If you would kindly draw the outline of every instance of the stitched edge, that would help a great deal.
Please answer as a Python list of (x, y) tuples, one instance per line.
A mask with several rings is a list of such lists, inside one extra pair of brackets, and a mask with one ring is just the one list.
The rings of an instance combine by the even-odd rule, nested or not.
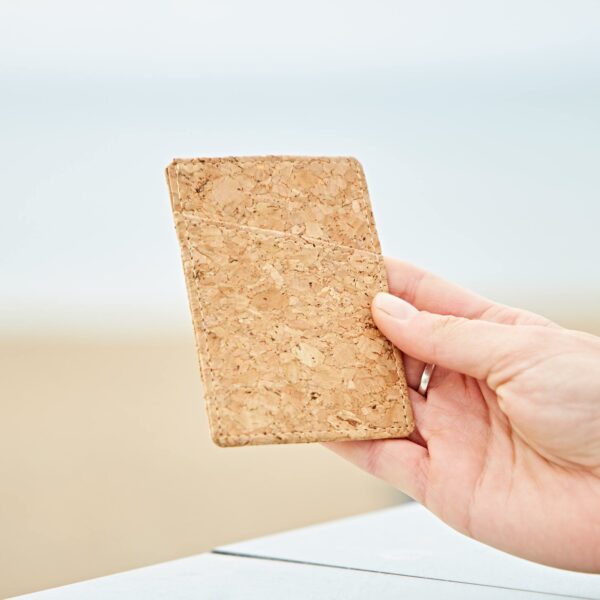
[[(353, 158), (350, 158), (359, 181), (359, 184), (362, 192), (361, 197), (361, 203), (371, 237), (372, 251), (376, 252), (374, 217), (367, 207), (368, 191), (366, 185), (366, 178), (357, 160)], [(392, 353), (394, 357), (398, 379), (397, 383), (400, 387), (402, 392), (402, 407), (404, 422), (404, 427), (407, 431), (409, 428), (407, 410), (407, 402), (408, 390), (406, 389), (404, 369), (399, 360), (397, 349), (389, 342), (392, 347)], [(380, 258), (381, 270), (380, 274), (381, 282), (389, 292), (389, 285), (387, 281), (387, 277), (384, 277), (385, 269), (385, 265), (381, 254), (377, 253)]]
[[(191, 271), (191, 276), (195, 284), (196, 298), (201, 320), (202, 330), (206, 352), (208, 372), (210, 372), (210, 384), (205, 388), (211, 388), (205, 390), (205, 398), (209, 412), (214, 406), (215, 415), (217, 423), (217, 437), (222, 438), (222, 425), (218, 402), (216, 398), (216, 393), (217, 381), (211, 379), (214, 369), (211, 363), (210, 349), (207, 330), (206, 322), (202, 305), (198, 278), (194, 274), (194, 263), (191, 249), (192, 247), (189, 230), (189, 220), (184, 218), (183, 220), (186, 243), (186, 248)], [(181, 194), (179, 180), (179, 162), (175, 166), (177, 201), (181, 206)], [(200, 360), (201, 368), (204, 362)], [(208, 382), (209, 378), (207, 373), (206, 381)]]
[[(349, 430), (337, 430), (331, 429), (323, 431), (287, 431), (280, 435), (266, 432), (256, 434), (248, 435), (241, 434), (237, 436), (228, 435), (224, 435), (218, 438), (219, 442), (225, 442), (221, 445), (243, 445), (258, 440), (266, 444), (271, 442), (294, 443), (301, 443), (343, 441), (348, 441), (347, 434)], [(389, 439), (388, 434), (393, 433), (403, 434), (412, 432), (402, 426), (391, 427), (372, 429), (355, 429), (350, 431), (355, 434), (351, 441), (358, 441), (380, 439)]]
[[(183, 221), (186, 241), (186, 248), (191, 267), (204, 337), (204, 343), (206, 350), (208, 370), (211, 374), (210, 389), (205, 396), (209, 410), (214, 405), (217, 424), (217, 441), (227, 441), (244, 443), (269, 436), (274, 440), (293, 441), (289, 436), (296, 436), (308, 438), (325, 434), (338, 435), (362, 432), (356, 429), (313, 431), (309, 432), (299, 431), (286, 431), (280, 436), (270, 433), (264, 432), (256, 434), (233, 436), (222, 434), (222, 425), (216, 393), (217, 389), (217, 380), (212, 381), (212, 374), (215, 370), (211, 364), (206, 322), (203, 311), (198, 278), (194, 277), (193, 268), (192, 245), (189, 232), (189, 224), (190, 218), (236, 228), (252, 230), (279, 235), (306, 239), (307, 241), (340, 247), (378, 257), (382, 263), (381, 254), (375, 251), (374, 225), (368, 211), (366, 202), (368, 193), (357, 159), (349, 158), (358, 179), (359, 187), (362, 192), (360, 202), (367, 224), (373, 251), (367, 251), (306, 236), (296, 236), (282, 232), (234, 224), (229, 224), (216, 220), (203, 218), (198, 215), (190, 215), (187, 209), (179, 211)], [(381, 427), (363, 430), (366, 436), (375, 433), (409, 433), (411, 426), (408, 422), (406, 401), (407, 395), (406, 386), (402, 385), (403, 377), (403, 369), (400, 365), (395, 347), (391, 347), (398, 377), (398, 383), (402, 392), (403, 426)], [(179, 182), (179, 161), (174, 161), (176, 177), (177, 198), (179, 206), (183, 208)], [(387, 288), (387, 283), (380, 268), (379, 279), (382, 285)]]

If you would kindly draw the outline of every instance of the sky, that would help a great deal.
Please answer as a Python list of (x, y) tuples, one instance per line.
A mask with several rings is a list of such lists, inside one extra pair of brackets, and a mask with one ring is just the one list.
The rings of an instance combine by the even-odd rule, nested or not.
[(189, 327), (187, 301), (163, 170), (172, 157), (272, 154), (353, 155), (363, 162), (384, 253), (410, 260), (487, 295), (533, 308), (554, 304), (594, 307), (600, 304), (599, 202), (600, 176), (600, 3), (595, 1), (383, 2), (112, 2), (92, 3), (23, 1), (0, 3), (0, 311), (0, 329), (5, 331), (54, 330), (95, 331), (149, 328), (175, 329)]

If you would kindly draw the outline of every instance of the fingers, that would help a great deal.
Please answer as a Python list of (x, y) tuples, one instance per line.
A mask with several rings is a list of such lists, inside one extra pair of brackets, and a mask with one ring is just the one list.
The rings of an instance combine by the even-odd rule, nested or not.
[(418, 389), (422, 374), (425, 366), (423, 362), (405, 354), (403, 354), (403, 360), (406, 379), (409, 387), (414, 389)]
[(423, 396), (422, 396), (416, 391), (409, 388), (408, 392), (415, 423), (415, 428), (407, 439), (417, 444), (426, 448), (427, 446), (427, 441), (426, 436), (421, 430), (421, 425), (426, 423), (426, 402)]
[(332, 442), (323, 444), (328, 448), (365, 471), (393, 485), (419, 502), (424, 501), (429, 458), (427, 449), (407, 439), (391, 439), (387, 440)]
[(530, 346), (530, 340), (534, 330), (543, 329), (536, 327), (515, 327), (478, 320), (473, 320), (451, 316), (445, 316), (417, 310), (414, 306), (390, 294), (378, 293), (373, 302), (373, 317), (376, 324), (385, 336), (402, 351), (418, 360), (435, 364), (483, 380), (488, 380), (490, 376), (498, 371), (516, 352)]
[(390, 291), (391, 293), (404, 299), (418, 309), (441, 314), (452, 314), (469, 318), (480, 318), (482, 314), (494, 306), (493, 302), (482, 297), (453, 283), (444, 280), (413, 265), (397, 259), (384, 257)]
[(441, 314), (449, 314), (474, 319), (480, 319), (509, 324), (555, 325), (541, 316), (521, 310), (495, 303), (475, 293), (450, 282), (446, 281), (411, 264), (395, 259), (386, 257), (385, 262), (389, 288), (391, 293), (402, 298), (420, 310)]

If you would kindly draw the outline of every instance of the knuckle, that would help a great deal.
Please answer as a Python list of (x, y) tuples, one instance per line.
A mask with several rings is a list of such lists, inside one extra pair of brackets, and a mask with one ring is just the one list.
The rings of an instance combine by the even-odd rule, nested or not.
[(425, 329), (429, 338), (428, 344), (430, 349), (430, 354), (431, 358), (434, 362), (443, 361), (445, 356), (450, 350), (454, 342), (459, 336), (467, 319), (457, 317), (450, 315), (429, 315), (427, 325)]
[(448, 315), (442, 315), (433, 319), (432, 329), (434, 334), (439, 334), (445, 337), (452, 335), (463, 326), (464, 319)]
[(428, 362), (438, 362), (442, 364), (450, 358), (456, 363), (455, 356), (458, 350), (466, 357), (473, 354), (473, 349), (478, 343), (477, 329), (470, 319), (448, 315), (440, 315), (432, 313), (421, 312), (412, 320), (410, 333), (414, 340), (413, 345), (417, 352), (419, 358)]

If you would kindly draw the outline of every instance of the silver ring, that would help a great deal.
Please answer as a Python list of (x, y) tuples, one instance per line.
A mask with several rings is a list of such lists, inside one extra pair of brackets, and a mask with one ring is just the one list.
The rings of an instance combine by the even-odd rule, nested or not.
[(436, 365), (435, 364), (427, 363), (422, 374), (418, 390), (418, 393), (426, 398), (428, 389), (431, 379), (433, 373)]

